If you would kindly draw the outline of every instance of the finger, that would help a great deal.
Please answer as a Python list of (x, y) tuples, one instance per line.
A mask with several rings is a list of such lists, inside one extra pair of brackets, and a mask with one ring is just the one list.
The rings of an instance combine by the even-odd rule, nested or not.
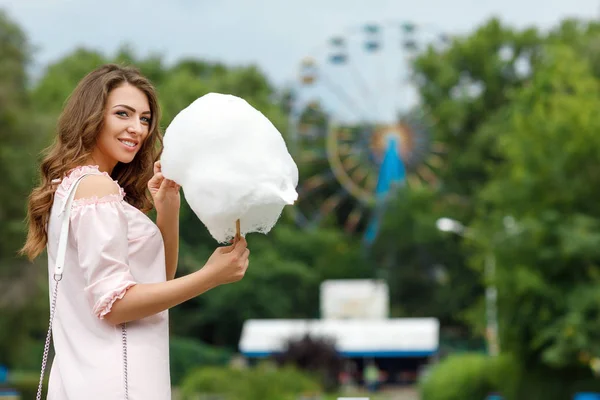
[(157, 180), (155, 186), (159, 186), (157, 192), (157, 194), (164, 194), (165, 191), (168, 190), (168, 185), (167, 180), (163, 179), (161, 181)]
[(168, 182), (168, 185), (169, 189), (173, 189), (175, 191), (179, 191), (180, 189), (180, 185), (179, 185), (173, 180), (171, 180), (167, 178), (164, 179)]
[(224, 246), (217, 248), (217, 251), (221, 253), (222, 254), (226, 254), (231, 253), (234, 249), (235, 246), (232, 244), (230, 245)]
[(245, 238), (242, 236), (240, 236), (235, 243), (233, 251), (238, 255), (242, 255), (244, 251), (245, 251), (247, 247), (247, 243)]
[(159, 182), (163, 180), (164, 178), (163, 174), (160, 172), (158, 172), (154, 174), (150, 180), (150, 182)]
[(158, 172), (152, 177), (150, 181), (153, 184), (151, 185), (157, 186), (161, 185), (164, 181), (164, 176), (161, 174), (163, 173)]
[(154, 174), (158, 174), (156, 173), (161, 172), (161, 161), (159, 160), (154, 163), (153, 170)]
[(244, 267), (245, 271), (248, 267), (249, 265), (249, 260), (248, 258), (245, 262)]

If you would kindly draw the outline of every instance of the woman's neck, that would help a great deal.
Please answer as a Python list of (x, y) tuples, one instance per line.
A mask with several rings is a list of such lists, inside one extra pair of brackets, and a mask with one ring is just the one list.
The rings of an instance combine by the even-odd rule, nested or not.
[(101, 172), (105, 172), (111, 175), (116, 163), (108, 160), (100, 154), (96, 154), (92, 153), (86, 162), (90, 165), (97, 165)]

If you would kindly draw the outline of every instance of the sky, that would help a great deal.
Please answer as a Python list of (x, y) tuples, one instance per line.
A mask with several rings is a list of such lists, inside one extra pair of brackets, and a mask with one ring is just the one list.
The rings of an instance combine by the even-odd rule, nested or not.
[[(399, 0), (221, 0), (217, 1), (195, 0), (154, 1), (150, 0), (0, 0), (0, 5), (24, 30), (37, 49), (34, 58), (34, 70), (40, 70), (48, 63), (82, 46), (112, 54), (123, 44), (130, 44), (139, 56), (160, 53), (168, 63), (183, 57), (192, 57), (234, 65), (256, 64), (277, 86), (292, 82), (298, 73), (300, 62), (305, 56), (322, 53), (330, 38), (338, 34), (360, 43), (357, 29), (368, 23), (390, 26), (405, 21), (411, 21), (425, 28), (420, 38), (435, 37), (437, 33), (461, 34), (470, 32), (493, 16), (515, 27), (537, 26), (542, 29), (550, 28), (566, 17), (590, 19), (600, 17), (600, 0), (456, 0), (452, 1), (436, 0), (403, 1)], [(354, 58), (353, 67), (372, 93), (378, 93), (400, 78), (390, 72), (390, 64), (402, 61), (402, 53), (385, 49), (376, 61), (363, 55)], [(343, 73), (350, 74), (349, 69), (332, 71), (333, 81)], [(336, 85), (343, 89), (347, 81), (340, 81)]]

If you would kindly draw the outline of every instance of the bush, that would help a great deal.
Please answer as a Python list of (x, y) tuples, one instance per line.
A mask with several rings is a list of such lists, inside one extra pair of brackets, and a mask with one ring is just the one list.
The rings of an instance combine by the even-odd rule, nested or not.
[(268, 364), (264, 364), (253, 368), (239, 369), (212, 367), (199, 369), (192, 372), (185, 378), (181, 387), (182, 400), (190, 400), (203, 399), (198, 395), (221, 395), (223, 399), (230, 400), (296, 400), (299, 395), (320, 393), (321, 389), (318, 383), (314, 378), (291, 367), (277, 368)]
[(512, 391), (518, 375), (518, 369), (513, 359), (507, 356), (492, 358), (484, 354), (472, 354), (467, 353), (450, 356), (433, 367), (428, 375), (423, 380), (420, 385), (421, 396), (423, 400), (483, 400), (490, 394), (496, 392), (503, 393), (507, 391)]
[(505, 399), (510, 400), (526, 399), (529, 400), (553, 400), (572, 399), (576, 393), (583, 392), (589, 392), (600, 393), (600, 379), (594, 378), (589, 369), (565, 369), (555, 370), (539, 368), (535, 370), (528, 370), (526, 373), (522, 374), (512, 387), (506, 390), (507, 395)]
[[(44, 345), (44, 340), (26, 340), (19, 350), (15, 352), (18, 356), (12, 365), (12, 369), (20, 371), (38, 371), (41, 367)], [(49, 367), (46, 373), (49, 373), (49, 369), (51, 364), (50, 360), (52, 360), (54, 352), (52, 346), (51, 346), (48, 358), (49, 362), (48, 363)]]
[(432, 368), (430, 372), (420, 383), (421, 400), (484, 400), (489, 393), (499, 393), (507, 400), (557, 400), (572, 399), (577, 392), (600, 392), (600, 380), (593, 377), (589, 369), (532, 369), (523, 367), (515, 358), (505, 355), (493, 358), (483, 354), (462, 354), (450, 356)]
[[(35, 399), (39, 382), (39, 373), (29, 372), (10, 372), (8, 378), (7, 384), (0, 386), (0, 387), (14, 389), (20, 394), (20, 398), (24, 400), (27, 399)], [(44, 384), (42, 392), (42, 398), (46, 398), (48, 379), (48, 374), (45, 375)]]
[(170, 341), (170, 361), (171, 381), (173, 386), (178, 386), (187, 373), (196, 368), (203, 366), (224, 366), (229, 362), (233, 354), (228, 350), (208, 345), (200, 341), (186, 338), (181, 338), (173, 337)]
[(272, 359), (280, 366), (284, 366), (289, 365), (312, 374), (318, 376), (323, 387), (326, 392), (332, 392), (338, 389), (339, 384), (338, 379), (339, 374), (342, 370), (343, 364), (343, 359), (336, 349), (335, 342), (325, 337), (312, 337), (308, 335), (298, 339), (290, 339), (286, 344), (284, 351), (275, 355)]

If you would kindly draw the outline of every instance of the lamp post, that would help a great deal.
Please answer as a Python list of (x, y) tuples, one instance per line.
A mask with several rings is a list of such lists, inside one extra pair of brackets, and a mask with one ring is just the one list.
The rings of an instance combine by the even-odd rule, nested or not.
[[(495, 274), (496, 260), (492, 248), (487, 247), (484, 266), (484, 272), (486, 279), (486, 288), (485, 292), (486, 304), (486, 334), (488, 347), (488, 351), (491, 356), (498, 356), (500, 349), (500, 345), (498, 331), (497, 302), (497, 289), (495, 281)], [(439, 230), (443, 232), (449, 232), (457, 234), (463, 237), (477, 241), (475, 234), (468, 228), (458, 221), (448, 218), (441, 218), (436, 221), (436, 225)], [(514, 226), (514, 220), (505, 219), (505, 228), (512, 223)]]

